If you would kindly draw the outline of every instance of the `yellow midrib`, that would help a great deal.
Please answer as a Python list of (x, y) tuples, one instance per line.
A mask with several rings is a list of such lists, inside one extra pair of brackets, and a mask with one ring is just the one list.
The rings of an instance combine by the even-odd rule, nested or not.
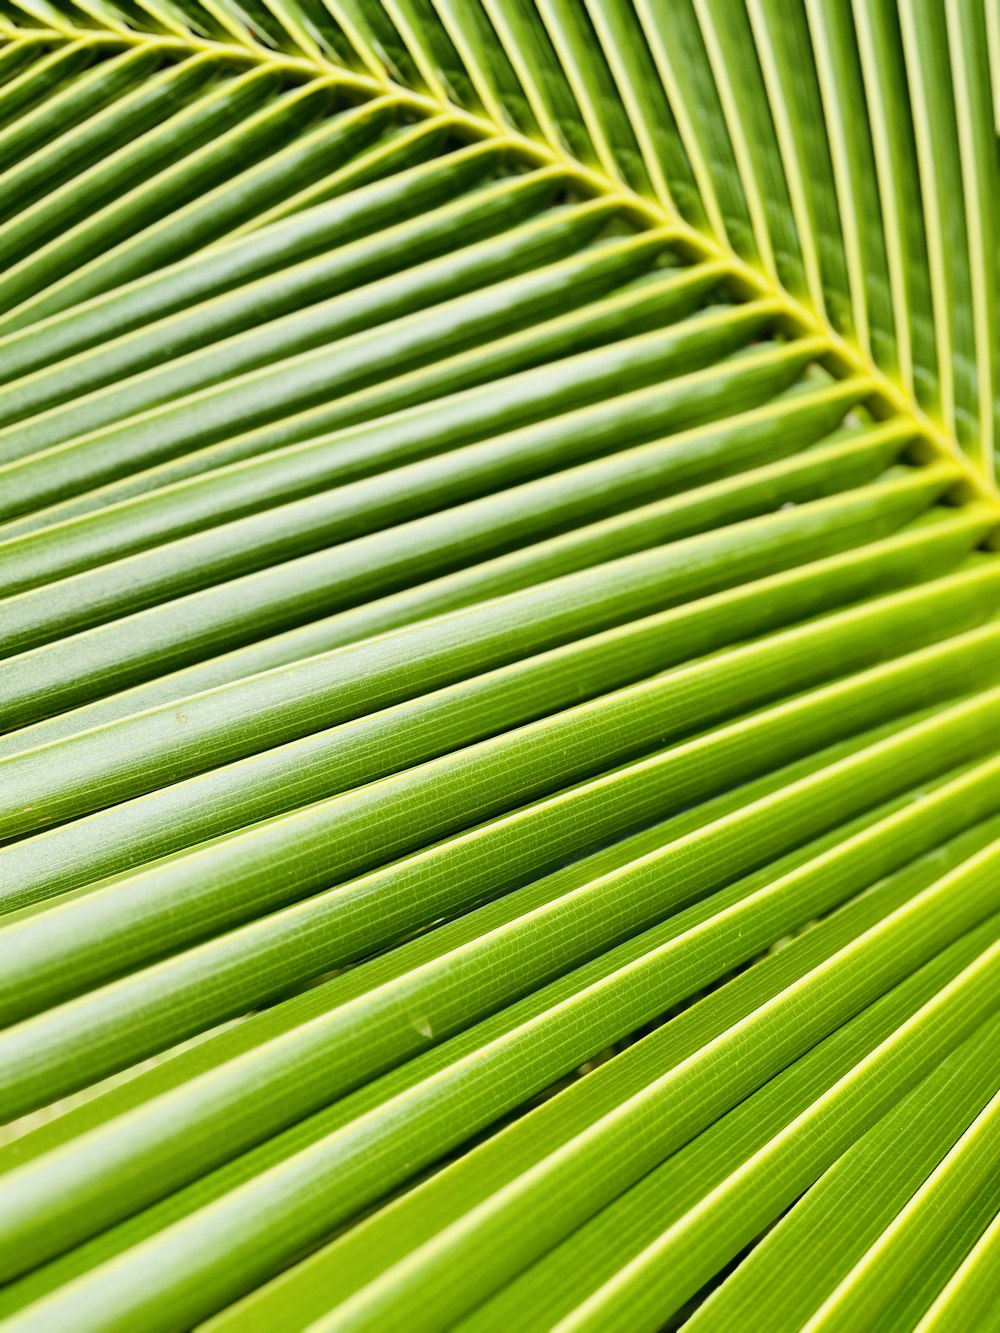
[(839, 374), (867, 380), (872, 386), (871, 402), (878, 415), (904, 417), (923, 446), (924, 459), (949, 462), (962, 476), (964, 498), (987, 504), (1000, 515), (1000, 493), (994, 476), (980, 472), (955, 439), (923, 411), (912, 395), (875, 365), (857, 345), (842, 336), (821, 314), (793, 296), (770, 275), (748, 263), (716, 239), (701, 232), (662, 202), (649, 200), (608, 175), (577, 160), (553, 142), (537, 140), (492, 119), (471, 112), (449, 100), (414, 91), (386, 75), (361, 74), (326, 59), (319, 53), (295, 57), (278, 52), (251, 41), (220, 43), (189, 33), (182, 37), (115, 29), (77, 28), (67, 24), (56, 29), (24, 28), (8, 24), (0, 25), (0, 46), (4, 40), (38, 40), (48, 32), (54, 39), (158, 46), (162, 48), (251, 59), (312, 77), (331, 78), (371, 97), (392, 97), (424, 117), (446, 117), (476, 137), (505, 141), (526, 160), (559, 168), (579, 182), (583, 191), (620, 200), (623, 206), (655, 228), (668, 231), (676, 244), (696, 261), (720, 264), (735, 288), (750, 298), (769, 300), (781, 310), (785, 322), (797, 337), (818, 337), (829, 347), (828, 368)]

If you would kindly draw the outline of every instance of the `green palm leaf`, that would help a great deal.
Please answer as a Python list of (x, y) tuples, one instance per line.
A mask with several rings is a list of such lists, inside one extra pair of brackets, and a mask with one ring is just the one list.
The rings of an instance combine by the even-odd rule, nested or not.
[(979, 0), (58, 0), (0, 0), (0, 1109), (0, 1315), (11, 1330), (256, 1329), (921, 1329), (993, 1327), (1000, 1251), (1000, 506), (994, 476), (1000, 418), (1000, 18)]

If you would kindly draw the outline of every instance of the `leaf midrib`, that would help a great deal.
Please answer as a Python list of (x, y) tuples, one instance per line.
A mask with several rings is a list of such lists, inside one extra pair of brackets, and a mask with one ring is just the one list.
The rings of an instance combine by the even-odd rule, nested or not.
[(276, 52), (253, 41), (222, 43), (190, 33), (182, 37), (114, 29), (78, 28), (68, 24), (55, 29), (25, 28), (5, 23), (0, 29), (0, 41), (65, 41), (157, 47), (167, 50), (254, 60), (260, 65), (302, 74), (311, 79), (333, 80), (370, 98), (391, 98), (424, 118), (445, 118), (478, 139), (506, 142), (525, 162), (558, 167), (587, 194), (614, 199), (653, 230), (669, 233), (674, 247), (693, 263), (713, 263), (744, 299), (770, 301), (777, 306), (781, 323), (793, 338), (820, 338), (829, 350), (822, 362), (839, 378), (856, 377), (871, 383), (870, 407), (878, 418), (900, 418), (910, 426), (916, 441), (915, 455), (921, 462), (946, 461), (960, 470), (963, 480), (956, 489), (955, 501), (986, 503), (1000, 517), (1000, 490), (994, 477), (980, 471), (952, 435), (931, 419), (904, 388), (894, 382), (855, 344), (836, 331), (825, 316), (792, 295), (772, 277), (747, 262), (721, 242), (697, 230), (679, 214), (659, 201), (649, 200), (600, 170), (587, 166), (550, 141), (538, 141), (485, 115), (476, 114), (449, 100), (411, 89), (390, 78), (356, 72), (317, 55), (296, 57)]

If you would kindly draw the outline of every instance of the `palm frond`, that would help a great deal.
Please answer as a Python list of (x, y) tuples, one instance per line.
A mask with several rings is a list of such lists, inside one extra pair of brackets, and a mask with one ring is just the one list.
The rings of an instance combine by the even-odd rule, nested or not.
[(577, 0), (0, 0), (0, 1107), (0, 1315), (11, 1330), (248, 1329), (886, 1329), (985, 1327), (995, 1305), (1000, 1199), (1000, 506), (993, 472), (1000, 412), (1000, 19), (981, 0)]

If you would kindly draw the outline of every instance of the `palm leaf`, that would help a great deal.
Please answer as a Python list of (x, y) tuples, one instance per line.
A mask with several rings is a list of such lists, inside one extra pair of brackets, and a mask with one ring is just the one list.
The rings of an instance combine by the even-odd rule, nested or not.
[(1000, 502), (997, 497), (1000, 20), (981, 0), (744, 0), (0, 0), (0, 1107), (0, 1312), (11, 1330), (476, 1328), (922, 1329), (989, 1327), (995, 1310), (1000, 1200)]

